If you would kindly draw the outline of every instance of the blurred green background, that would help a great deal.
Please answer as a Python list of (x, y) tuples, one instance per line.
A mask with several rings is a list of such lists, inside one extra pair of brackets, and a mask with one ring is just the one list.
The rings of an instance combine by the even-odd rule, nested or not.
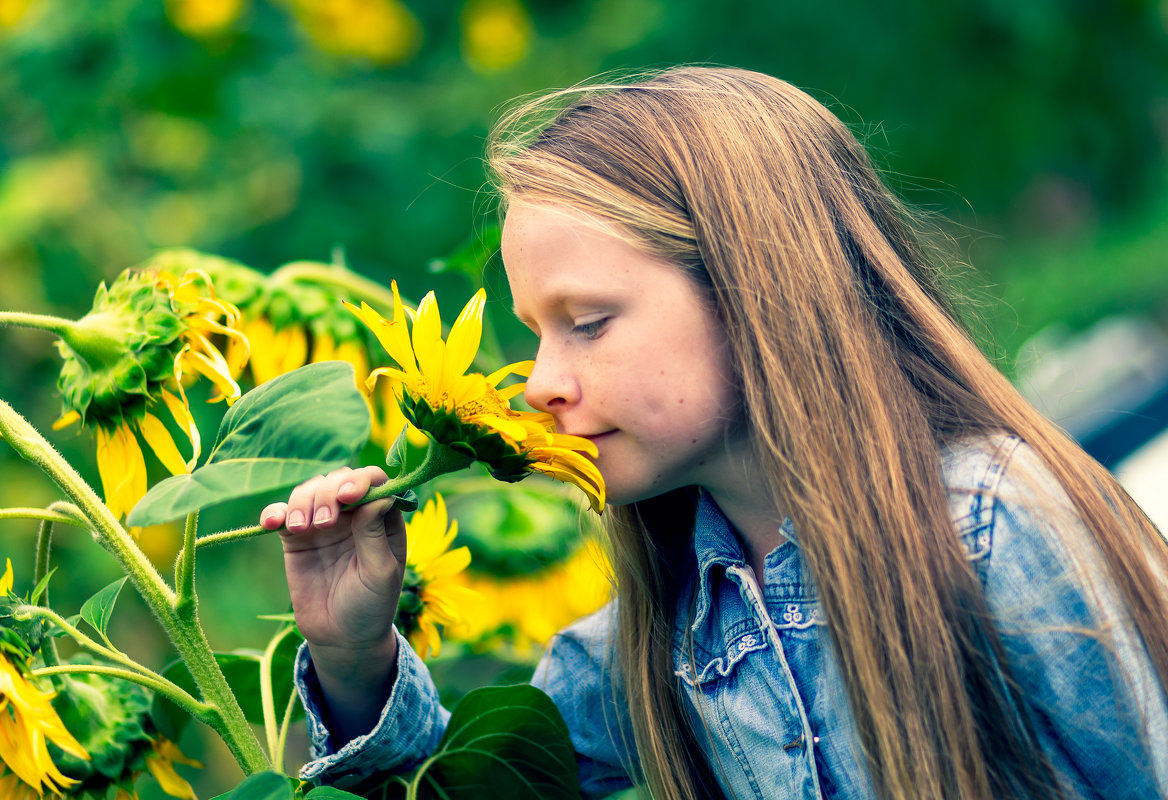
[[(1137, 0), (1112, 3), (1045, 0), (960, 2), (833, 0), (818, 4), (757, 0), (463, 0), (0, 0), (0, 308), (80, 317), (99, 283), (166, 246), (183, 245), (233, 258), (264, 271), (298, 259), (326, 260), (340, 247), (352, 269), (385, 283), (395, 277), (408, 297), (435, 287), (452, 310), (470, 293), (469, 279), (426, 269), (431, 259), (457, 249), (495, 221), (480, 162), (483, 137), (499, 105), (518, 95), (575, 83), (603, 71), (702, 61), (763, 70), (808, 89), (853, 127), (908, 201), (942, 215), (956, 239), (966, 287), (977, 302), (979, 341), (1009, 372), (1021, 342), (1054, 321), (1079, 329), (1120, 310), (1168, 320), (1168, 168), (1168, 1)], [(204, 617), (216, 645), (259, 646), (269, 627), (253, 617), (286, 606), (277, 542), (262, 540), (225, 551), (210, 550), (202, 564)], [(61, 412), (55, 381), (59, 362), (46, 334), (0, 328), (0, 395), (44, 431)], [(60, 536), (57, 556), (82, 598), (117, 575), (113, 564), (89, 543)], [(0, 446), (0, 506), (47, 504), (57, 497), (44, 478)], [(489, 310), (510, 357), (528, 357), (533, 343), (507, 316), (506, 288), (496, 265), (488, 265)], [(53, 441), (96, 483), (89, 435), (54, 434)], [(32, 545), (32, 523), (3, 523), (3, 551), (22, 557)], [(115, 632), (126, 648), (158, 646), (148, 626), (128, 624)], [(211, 519), (208, 531), (247, 521)]]

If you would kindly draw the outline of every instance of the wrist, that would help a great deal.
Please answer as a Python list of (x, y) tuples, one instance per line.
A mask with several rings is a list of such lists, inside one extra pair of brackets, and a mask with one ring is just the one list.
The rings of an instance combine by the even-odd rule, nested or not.
[(397, 675), (398, 642), (396, 629), (391, 628), (384, 640), (359, 646), (336, 646), (307, 644), (324, 702), (323, 712), (328, 726), (339, 746), (353, 738), (369, 733), (375, 726), (391, 694)]

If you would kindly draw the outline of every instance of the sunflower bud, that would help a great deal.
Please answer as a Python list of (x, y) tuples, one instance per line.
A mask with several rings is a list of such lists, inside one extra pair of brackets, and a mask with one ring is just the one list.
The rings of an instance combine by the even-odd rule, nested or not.
[(158, 287), (156, 277), (150, 274), (125, 271), (108, 289), (103, 282), (97, 290), (92, 311), (64, 331), (57, 345), (64, 362), (58, 384), (68, 408), (77, 412), (86, 424), (97, 423), (113, 427), (122, 421), (125, 407), (142, 407), (152, 396), (153, 390), (173, 375), (175, 358), (184, 346), (180, 336), (185, 328), (182, 317), (166, 291)]

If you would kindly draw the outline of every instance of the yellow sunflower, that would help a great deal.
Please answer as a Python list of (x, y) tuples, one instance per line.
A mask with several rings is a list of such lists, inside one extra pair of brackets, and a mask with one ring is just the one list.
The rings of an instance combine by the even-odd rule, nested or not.
[(441, 495), (437, 495), (414, 513), (406, 524), (407, 544), (406, 574), (396, 619), (397, 624), (423, 660), (432, 651), (436, 656), (440, 653), (441, 641), (437, 625), (447, 628), (463, 624), (464, 610), (474, 605), (477, 595), (454, 578), (470, 564), (470, 552), (466, 546), (448, 550), (457, 533), (457, 521), (448, 521), (446, 505)]
[(88, 760), (89, 755), (64, 726), (51, 703), (54, 692), (42, 692), (27, 679), (21, 666), (9, 659), (9, 653), (0, 651), (0, 759), (10, 774), (0, 777), (0, 788), (6, 788), (9, 796), (20, 797), (20, 782), (42, 794), (46, 790), (59, 794), (77, 781), (62, 774), (52, 760), (47, 747), (48, 741), (75, 757)]
[(552, 635), (573, 621), (600, 608), (612, 598), (611, 568), (603, 551), (592, 539), (588, 540), (565, 560), (532, 573), (506, 577), (466, 571), (458, 575), (459, 582), (476, 593), (480, 599), (465, 616), (465, 623), (459, 630), (459, 638), (469, 642), (494, 641), (500, 631), (509, 631), (508, 641), (519, 649), (545, 645)]
[(528, 375), (533, 361), (514, 363), (490, 374), (468, 373), (480, 345), (486, 293), (481, 288), (464, 307), (444, 342), (438, 305), (433, 292), (427, 294), (412, 313), (405, 310), (393, 281), (393, 319), (386, 320), (364, 301), (360, 308), (344, 303), (372, 331), (398, 367), (381, 367), (371, 372), (367, 383), (371, 389), (382, 376), (397, 382), (400, 405), (407, 419), (437, 442), (470, 458), (483, 462), (496, 478), (507, 481), (518, 481), (534, 470), (583, 489), (596, 513), (603, 509), (605, 493), (602, 476), (590, 459), (598, 455), (594, 444), (587, 439), (557, 433), (550, 415), (511, 409), (510, 400), (524, 391), (522, 383), (499, 389), (499, 385), (508, 375)]
[[(217, 390), (211, 401), (234, 402), (242, 392), (232, 376), (249, 357), (247, 341), (239, 329), (239, 312), (233, 305), (215, 297), (209, 276), (195, 269), (180, 276), (170, 272), (126, 270), (108, 287), (100, 285), (91, 312), (63, 331), (57, 345), (64, 360), (58, 383), (67, 411), (53, 426), (56, 430), (77, 422), (96, 427), (98, 468), (107, 504), (116, 517), (126, 515), (146, 492), (146, 468), (139, 435), (171, 474), (190, 472), (200, 455), (200, 439), (184, 389), (183, 380), (200, 375), (210, 380)], [(167, 414), (190, 441), (191, 455), (185, 460), (162, 419)], [(211, 339), (217, 336), (234, 343), (229, 361)]]

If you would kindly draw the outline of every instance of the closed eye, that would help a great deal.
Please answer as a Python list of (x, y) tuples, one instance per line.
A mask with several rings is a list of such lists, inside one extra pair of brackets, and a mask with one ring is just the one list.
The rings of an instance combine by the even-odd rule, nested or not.
[(580, 335), (587, 339), (595, 339), (600, 336), (609, 319), (607, 317), (583, 323), (577, 324), (573, 327), (573, 333)]

